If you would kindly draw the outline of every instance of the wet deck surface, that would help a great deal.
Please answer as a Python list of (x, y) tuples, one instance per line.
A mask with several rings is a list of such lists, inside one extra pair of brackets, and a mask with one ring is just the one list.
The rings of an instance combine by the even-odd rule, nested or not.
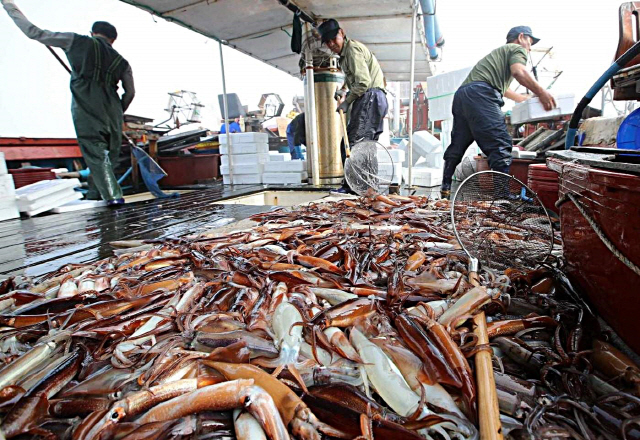
[(84, 263), (112, 255), (113, 249), (108, 243), (117, 240), (128, 240), (179, 237), (213, 228), (232, 221), (241, 220), (260, 212), (271, 210), (272, 206), (227, 205), (213, 203), (222, 199), (254, 193), (266, 189), (261, 185), (242, 185), (230, 190), (220, 185), (183, 194), (177, 199), (156, 199), (126, 205), (117, 209), (103, 208), (0, 222), (0, 278), (8, 275), (23, 274), (29, 276), (38, 276), (70, 263)]
[[(46, 215), (0, 222), (0, 279), (13, 275), (38, 276), (57, 269), (66, 264), (80, 264), (111, 256), (113, 252), (110, 242), (118, 240), (134, 240), (179, 237), (200, 232), (247, 218), (252, 215), (274, 209), (274, 206), (258, 206), (234, 204), (216, 204), (221, 200), (268, 190), (279, 190), (328, 191), (328, 187), (314, 187), (310, 185), (291, 186), (263, 185), (238, 185), (231, 187), (215, 184), (190, 187), (194, 191), (173, 199), (156, 199), (128, 204), (117, 209), (100, 208), (61, 214)], [(427, 188), (417, 192), (423, 195), (430, 193)]]

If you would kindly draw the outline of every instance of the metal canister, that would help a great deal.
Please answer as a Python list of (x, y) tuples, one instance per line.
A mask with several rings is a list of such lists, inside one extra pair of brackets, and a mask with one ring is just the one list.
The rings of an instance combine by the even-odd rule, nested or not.
[[(319, 176), (322, 184), (340, 184), (344, 174), (340, 150), (343, 132), (339, 116), (336, 111), (337, 105), (334, 97), (336, 90), (342, 86), (345, 78), (344, 74), (334, 69), (320, 70), (314, 71), (314, 85), (316, 105), (316, 116), (318, 135)], [(312, 163), (308, 159), (308, 164)]]

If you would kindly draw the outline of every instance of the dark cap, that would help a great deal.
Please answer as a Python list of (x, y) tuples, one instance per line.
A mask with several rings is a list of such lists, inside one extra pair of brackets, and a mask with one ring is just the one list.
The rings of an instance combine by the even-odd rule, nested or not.
[(334, 39), (340, 29), (338, 22), (334, 19), (329, 19), (319, 25), (318, 30), (321, 36), (322, 43), (326, 43), (328, 41)]
[(108, 38), (114, 40), (117, 38), (117, 31), (115, 27), (109, 23), (104, 21), (98, 21), (93, 24), (92, 29), (92, 33), (97, 34), (103, 35)]
[(518, 38), (519, 34), (523, 34), (532, 38), (532, 45), (535, 45), (540, 39), (533, 36), (532, 32), (530, 27), (526, 26), (516, 26), (509, 30), (507, 37), (507, 42), (513, 41)]

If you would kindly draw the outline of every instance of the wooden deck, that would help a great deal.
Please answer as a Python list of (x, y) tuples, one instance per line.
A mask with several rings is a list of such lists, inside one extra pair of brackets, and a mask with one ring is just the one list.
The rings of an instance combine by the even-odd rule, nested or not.
[(211, 228), (231, 221), (244, 219), (254, 214), (272, 209), (272, 206), (227, 205), (213, 203), (224, 199), (259, 192), (266, 188), (261, 185), (245, 185), (232, 189), (216, 186), (187, 193), (175, 199), (156, 199), (124, 205), (118, 209), (104, 208), (60, 214), (38, 216), (30, 219), (19, 219), (0, 222), (0, 277), (19, 274), (30, 276), (38, 276), (70, 263), (83, 263), (110, 256), (113, 250), (109, 245), (110, 241), (172, 237), (178, 237)]

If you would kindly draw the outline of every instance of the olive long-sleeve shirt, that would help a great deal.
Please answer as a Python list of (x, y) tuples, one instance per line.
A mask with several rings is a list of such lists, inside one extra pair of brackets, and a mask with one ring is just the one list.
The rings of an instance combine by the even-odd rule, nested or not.
[[(20, 10), (18, 7), (12, 4), (2, 4), (10, 17), (21, 31), (29, 38), (48, 46), (57, 47), (62, 49), (66, 52), (70, 49), (77, 34), (70, 32), (54, 32), (41, 29), (30, 22)], [(124, 72), (121, 78), (120, 78), (124, 92), (121, 98), (123, 111), (126, 111), (133, 99), (135, 94), (135, 90), (132, 71), (130, 65)]]
[(380, 66), (376, 58), (365, 45), (357, 41), (346, 38), (340, 56), (340, 65), (346, 77), (345, 84), (350, 92), (346, 98), (346, 102), (351, 103), (364, 94), (368, 89), (375, 88), (384, 89), (384, 77)]

